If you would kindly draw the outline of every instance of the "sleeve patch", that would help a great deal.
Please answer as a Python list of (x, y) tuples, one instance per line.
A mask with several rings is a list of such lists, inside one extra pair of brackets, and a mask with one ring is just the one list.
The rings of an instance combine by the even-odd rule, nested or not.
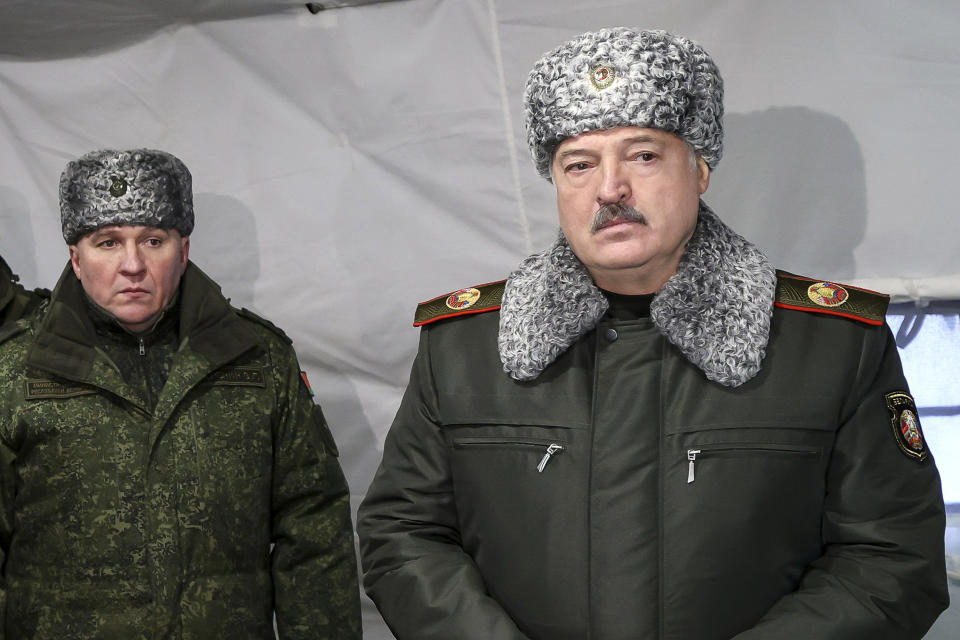
[(415, 313), (414, 326), (422, 326), (440, 320), (452, 317), (498, 310), (501, 304), (504, 287), (506, 280), (494, 282), (462, 289), (445, 294), (419, 304)]
[(900, 450), (909, 457), (918, 461), (924, 461), (928, 456), (928, 449), (922, 431), (918, 413), (913, 398), (906, 392), (897, 391), (885, 394), (886, 405), (891, 414), (891, 423), (895, 439)]
[(312, 398), (315, 395), (311, 385), (308, 379), (306, 371), (300, 370), (300, 376), (301, 380), (306, 390)]
[(778, 280), (774, 305), (783, 308), (844, 317), (877, 326), (883, 324), (889, 300), (888, 295), (852, 286), (793, 275), (778, 271)]

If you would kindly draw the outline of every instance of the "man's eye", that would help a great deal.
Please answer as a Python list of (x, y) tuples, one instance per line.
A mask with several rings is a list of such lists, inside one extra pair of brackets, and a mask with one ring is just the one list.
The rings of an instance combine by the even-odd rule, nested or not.
[(112, 248), (116, 246), (116, 242), (113, 240), (111, 240), (107, 239), (109, 240), (104, 240), (99, 243), (99, 246), (105, 248)]
[(149, 246), (154, 247), (159, 247), (162, 243), (161, 239), (155, 238), (151, 238), (146, 241), (146, 242)]
[(637, 160), (644, 162), (651, 162), (656, 159), (656, 155), (651, 152), (642, 152), (637, 155)]
[(586, 170), (589, 166), (589, 164), (585, 162), (578, 162), (567, 166), (567, 171), (581, 171)]

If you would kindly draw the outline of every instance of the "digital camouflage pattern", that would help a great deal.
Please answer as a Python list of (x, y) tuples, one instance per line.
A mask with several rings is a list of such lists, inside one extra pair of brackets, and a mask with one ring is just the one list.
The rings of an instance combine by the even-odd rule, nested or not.
[[(166, 320), (153, 344), (145, 344), (145, 366), (138, 371), (135, 359), (118, 357), (118, 345), (87, 310), (83, 289), (67, 265), (44, 317), (18, 325), (0, 346), (0, 536), (4, 566), (0, 610), (5, 612), (2, 638), (102, 638), (145, 639), (274, 638), (272, 618), (275, 609), (280, 638), (360, 638), (359, 602), (348, 493), (330, 430), (300, 379), (298, 363), (288, 339), (265, 323), (231, 308), (212, 281), (191, 263), (181, 281), (177, 310), (178, 340), (170, 343)], [(136, 338), (129, 335), (128, 348), (140, 352)]]
[(30, 315), (41, 307), (43, 302), (49, 297), (49, 291), (43, 289), (27, 290), (19, 284), (18, 279), (4, 260), (0, 256), (0, 327), (26, 316)]

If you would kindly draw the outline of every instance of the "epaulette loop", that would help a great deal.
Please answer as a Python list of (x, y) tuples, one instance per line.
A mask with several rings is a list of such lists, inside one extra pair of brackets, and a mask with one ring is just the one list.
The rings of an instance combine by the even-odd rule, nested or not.
[(778, 280), (774, 306), (783, 308), (825, 314), (848, 318), (868, 324), (878, 326), (883, 324), (889, 301), (888, 295), (852, 286), (800, 276), (778, 271)]
[(414, 320), (414, 326), (421, 326), (448, 318), (497, 310), (500, 308), (506, 279), (454, 291), (420, 303), (417, 308)]
[(287, 336), (284, 331), (268, 320), (260, 316), (246, 308), (241, 308), (235, 311), (241, 316), (268, 328), (282, 338), (287, 344), (292, 344), (292, 339)]

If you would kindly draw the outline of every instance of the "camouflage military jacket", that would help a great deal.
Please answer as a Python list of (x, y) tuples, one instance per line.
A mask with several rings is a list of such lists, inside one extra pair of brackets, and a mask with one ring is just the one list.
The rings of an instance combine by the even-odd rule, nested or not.
[(99, 346), (79, 283), (68, 267), (56, 288), (47, 313), (30, 323), (8, 324), (0, 351), (0, 544), (2, 548), (2, 638), (179, 638), (274, 638), (273, 614), (282, 638), (360, 638), (359, 603), (348, 493), (331, 434), (301, 377), (293, 348), (280, 332), (250, 314), (232, 309), (212, 281), (191, 263), (180, 284), (179, 345), (153, 411)]
[(50, 292), (45, 289), (27, 290), (17, 282), (17, 278), (12, 272), (1, 256), (0, 259), (0, 326), (29, 315), (39, 308)]

